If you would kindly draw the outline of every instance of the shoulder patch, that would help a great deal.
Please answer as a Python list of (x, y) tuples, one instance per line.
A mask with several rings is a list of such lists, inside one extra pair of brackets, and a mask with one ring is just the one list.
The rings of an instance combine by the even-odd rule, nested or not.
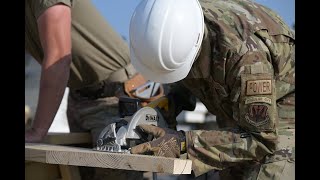
[(265, 124), (269, 122), (270, 118), (268, 114), (268, 107), (265, 105), (257, 104), (253, 104), (248, 108), (248, 112), (245, 115), (245, 119), (251, 124), (255, 126), (260, 126)]
[(272, 94), (272, 85), (271, 80), (249, 80), (247, 81), (246, 82), (246, 95), (261, 95)]

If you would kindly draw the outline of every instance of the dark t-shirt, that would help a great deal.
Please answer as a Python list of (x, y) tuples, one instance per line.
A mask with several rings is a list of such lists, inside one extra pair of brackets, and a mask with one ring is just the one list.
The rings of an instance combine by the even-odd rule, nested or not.
[(128, 46), (122, 39), (110, 26), (93, 5), (91, 1), (85, 0), (27, 0), (25, 3), (25, 48), (37, 61), (42, 62), (44, 55), (41, 45), (37, 25), (37, 18), (48, 8), (58, 3), (62, 3), (70, 7), (71, 7), (72, 17), (72, 61), (68, 86), (69, 88), (74, 89), (97, 83), (108, 78), (111, 73), (126, 66), (130, 63), (129, 52)]

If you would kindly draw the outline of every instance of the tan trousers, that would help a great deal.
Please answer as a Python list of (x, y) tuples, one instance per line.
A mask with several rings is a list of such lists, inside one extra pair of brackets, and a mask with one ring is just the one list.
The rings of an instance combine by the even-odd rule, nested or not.
[[(118, 97), (112, 97), (102, 98), (94, 100), (87, 100), (83, 99), (81, 100), (73, 98), (69, 94), (68, 103), (67, 114), (70, 130), (72, 132), (90, 132), (92, 136), (93, 144), (94, 147), (98, 136), (102, 129), (107, 126), (107, 125), (116, 121), (118, 117)], [(126, 170), (121, 170), (101, 168), (80, 167), (80, 173), (83, 180), (103, 180), (110, 179), (131, 180), (136, 180), (143, 179), (143, 172), (134, 171)]]

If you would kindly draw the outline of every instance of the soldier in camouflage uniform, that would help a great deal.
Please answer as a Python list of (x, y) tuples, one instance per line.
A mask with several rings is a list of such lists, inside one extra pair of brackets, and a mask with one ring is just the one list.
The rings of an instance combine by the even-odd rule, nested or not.
[[(177, 80), (170, 94), (175, 103), (175, 108), (180, 110), (177, 114), (181, 111), (181, 105), (186, 106), (187, 99), (193, 107), (195, 102), (191, 95), (200, 99), (211, 113), (217, 116), (217, 122), (221, 130), (211, 130), (173, 131), (166, 129), (144, 126), (140, 127), (147, 132), (156, 135), (158, 139), (132, 148), (130, 152), (142, 154), (151, 150), (157, 155), (176, 157), (183, 153), (185, 141), (187, 158), (192, 160), (193, 173), (196, 177), (213, 170), (218, 170), (221, 179), (295, 179), (295, 164), (295, 38), (290, 29), (279, 16), (269, 8), (248, 0), (235, 0), (231, 1), (215, 0), (199, 0), (204, 18), (204, 31), (200, 49), (186, 77)], [(159, 66), (148, 64), (144, 58), (149, 56), (139, 53), (139, 47), (135, 46), (138, 41), (133, 32), (131, 48), (136, 57), (132, 58), (132, 63), (143, 75), (148, 73), (150, 79), (161, 82), (161, 79), (155, 79), (166, 72), (165, 67), (157, 74)], [(143, 13), (147, 12), (150, 17), (148, 27), (152, 27), (151, 20), (155, 11), (162, 18), (157, 0), (148, 0), (142, 2), (136, 10), (135, 15), (131, 23), (136, 23), (144, 19)], [(156, 74), (154, 79), (150, 77), (150, 72), (144, 72), (139, 63), (143, 63), (151, 69)], [(147, 36), (139, 34), (136, 37), (146, 44), (150, 43)], [(151, 59), (153, 64), (157, 61), (163, 60), (163, 64), (167, 63), (166, 59)], [(188, 89), (190, 94), (181, 93), (180, 89)], [(149, 3), (153, 3), (152, 10), (148, 11)], [(176, 18), (167, 12), (172, 20)], [(131, 31), (136, 33), (133, 25)], [(180, 3), (189, 3), (193, 0)]]

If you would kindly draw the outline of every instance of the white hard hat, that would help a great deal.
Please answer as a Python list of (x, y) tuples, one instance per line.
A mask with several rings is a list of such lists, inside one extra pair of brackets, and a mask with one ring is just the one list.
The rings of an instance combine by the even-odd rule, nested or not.
[(199, 0), (142, 0), (136, 8), (131, 18), (129, 34), (130, 38), (130, 51), (131, 61), (133, 65), (145, 78), (155, 82), (166, 83), (171, 83), (181, 80), (187, 76), (190, 70), (200, 48), (203, 37), (204, 27), (204, 21), (202, 9), (198, 1)]

